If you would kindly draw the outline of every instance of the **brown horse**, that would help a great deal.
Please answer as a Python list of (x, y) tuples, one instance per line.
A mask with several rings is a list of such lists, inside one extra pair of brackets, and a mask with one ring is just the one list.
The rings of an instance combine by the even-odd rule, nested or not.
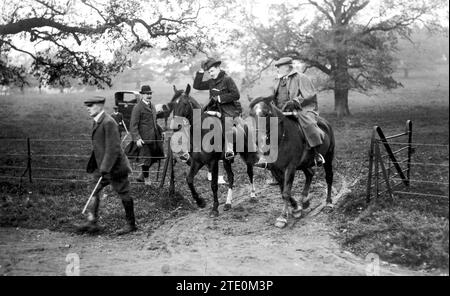
[[(189, 95), (191, 88), (188, 84), (186, 90), (181, 93), (174, 88), (175, 94), (170, 104), (175, 119), (182, 119), (180, 120), (171, 120), (170, 128), (174, 130), (185, 130), (190, 136), (189, 150), (190, 160), (189, 158), (190, 170), (186, 179), (193, 198), (199, 207), (205, 207), (205, 203), (204, 199), (200, 197), (196, 190), (193, 182), (195, 176), (202, 167), (206, 165), (212, 174), (211, 186), (214, 201), (210, 217), (217, 217), (219, 213), (218, 208), (219, 203), (217, 194), (218, 188), (218, 165), (220, 160), (223, 160), (223, 165), (227, 175), (228, 185), (229, 188), (226, 202), (224, 207), (224, 211), (231, 209), (233, 186), (234, 188), (234, 175), (232, 169), (232, 161), (225, 159), (222, 151), (205, 151), (202, 146), (201, 152), (193, 152), (193, 147), (194, 109), (202, 109), (201, 105)], [(251, 192), (250, 196), (253, 200), (256, 196), (253, 181), (253, 166), (258, 160), (258, 156), (256, 152), (249, 151), (248, 144), (247, 133), (245, 133), (244, 146), (244, 151), (237, 151), (245, 163), (247, 168), (247, 173), (251, 184)], [(201, 122), (208, 118), (218, 126), (222, 126), (219, 118), (201, 112)], [(203, 143), (205, 135), (209, 133), (212, 129), (201, 128), (201, 139)], [(223, 133), (220, 131), (222, 135), (222, 143), (224, 142)]]
[[(271, 147), (278, 149), (278, 156), (274, 162), (268, 163), (258, 163), (257, 167), (267, 167), (272, 173), (280, 185), (281, 192), (284, 203), (284, 208), (282, 214), (277, 219), (276, 226), (281, 228), (286, 226), (289, 216), (289, 204), (293, 207), (292, 213), (295, 218), (301, 217), (302, 209), (309, 207), (309, 200), (308, 195), (314, 172), (312, 168), (314, 164), (312, 152), (308, 149), (305, 137), (297, 122), (296, 117), (285, 116), (282, 111), (273, 104), (273, 96), (263, 98), (258, 98), (252, 101), (250, 105), (250, 114), (255, 120), (257, 136), (263, 138), (260, 143), (264, 143), (269, 137), (270, 133), (276, 132), (270, 129), (269, 118), (276, 118), (277, 125), (278, 139), (277, 143), (271, 143)], [(328, 206), (332, 205), (331, 193), (333, 178), (333, 168), (332, 163), (334, 156), (335, 140), (333, 130), (330, 124), (324, 119), (319, 116), (318, 125), (323, 131), (325, 135), (323, 143), (319, 148), (319, 152), (324, 155), (325, 161), (324, 167), (327, 186), (327, 195), (326, 202)], [(297, 170), (301, 170), (305, 173), (306, 181), (301, 196), (301, 205), (292, 197), (291, 192), (295, 175)], [(258, 118), (266, 118), (266, 127), (258, 126)], [(265, 133), (260, 132), (263, 129)]]

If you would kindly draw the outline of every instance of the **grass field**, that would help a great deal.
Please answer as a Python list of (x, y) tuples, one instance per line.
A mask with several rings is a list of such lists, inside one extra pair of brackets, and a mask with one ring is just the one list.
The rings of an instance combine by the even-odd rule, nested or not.
[[(349, 183), (354, 183), (352, 191), (329, 217), (329, 222), (336, 227), (336, 238), (344, 248), (363, 256), (371, 252), (379, 255), (382, 260), (418, 268), (448, 268), (449, 241), (448, 198), (437, 198), (413, 196), (400, 196), (391, 201), (383, 197), (367, 206), (365, 202), (368, 151), (372, 127), (379, 124), (388, 135), (403, 132), (406, 120), (413, 120), (413, 142), (448, 145), (449, 134), (448, 125), (449, 98), (448, 67), (443, 67), (433, 71), (412, 73), (407, 80), (399, 78), (405, 87), (389, 92), (375, 91), (368, 95), (351, 93), (349, 102), (352, 116), (341, 121), (333, 114), (333, 98), (331, 93), (321, 93), (319, 99), (321, 114), (331, 122), (335, 130), (337, 144), (335, 167), (336, 172), (346, 177)], [(50, 170), (33, 170), (33, 177), (77, 179), (81, 181), (88, 180), (84, 169), (90, 149), (91, 120), (82, 104), (85, 97), (92, 95), (105, 95), (108, 99), (106, 106), (108, 113), (112, 111), (114, 89), (90, 93), (39, 95), (21, 95), (0, 97), (0, 113), (1, 119), (0, 140), (0, 175), (20, 175), (23, 170), (3, 168), (25, 166), (25, 158), (8, 154), (26, 154), (26, 142), (11, 140), (32, 137), (33, 167), (69, 169), (74, 171)], [(48, 228), (52, 230), (71, 231), (71, 224), (81, 221), (80, 211), (89, 193), (89, 187), (83, 182), (68, 182), (64, 183), (36, 181), (32, 184), (24, 183), (24, 190), (20, 192), (16, 181), (0, 178), (1, 205), (0, 226), (12, 226), (32, 228)], [(141, 225), (150, 231), (172, 216), (185, 214), (194, 209), (184, 179), (185, 169), (176, 169), (177, 191), (181, 194), (169, 199), (166, 189), (159, 190), (155, 187), (133, 186), (133, 195), (136, 199), (137, 218)], [(109, 234), (122, 225), (122, 210), (116, 197), (102, 199), (101, 216)], [(448, 164), (448, 149), (417, 148), (412, 161)], [(448, 168), (433, 168), (413, 167), (412, 173), (413, 179), (436, 180), (448, 183)], [(154, 103), (165, 103), (172, 95), (171, 85), (152, 86), (154, 93)], [(448, 186), (429, 187), (413, 184), (414, 188), (423, 193), (437, 193), (448, 195)], [(236, 171), (237, 184), (247, 183), (244, 168), (241, 163)], [(265, 94), (269, 85), (260, 85), (248, 94), (252, 96)], [(38, 157), (39, 154), (76, 155), (81, 157)], [(203, 103), (207, 100), (207, 94), (194, 92), (193, 96)], [(199, 185), (200, 192), (209, 192), (209, 185), (204, 183)], [(246, 94), (242, 94), (242, 104), (247, 108)], [(263, 176), (259, 175), (255, 178), (257, 183), (262, 181)], [(59, 140), (65, 141), (37, 141), (36, 139)], [(225, 187), (221, 187), (221, 197)]]

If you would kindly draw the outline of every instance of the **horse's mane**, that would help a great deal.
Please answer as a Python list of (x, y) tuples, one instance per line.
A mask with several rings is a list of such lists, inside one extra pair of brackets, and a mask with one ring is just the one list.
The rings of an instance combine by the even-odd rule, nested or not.
[(284, 116), (281, 110), (274, 104), (271, 103), (274, 102), (275, 98), (274, 94), (270, 96), (266, 97), (260, 97), (256, 98), (250, 103), (249, 108), (251, 109), (257, 104), (262, 102), (269, 106), (274, 112), (275, 114), (276, 112), (277, 117), (284, 117)]
[(197, 109), (201, 109), (202, 107), (202, 105), (196, 101), (193, 97), (189, 96), (188, 97), (190, 101), (191, 101), (194, 108)]
[(251, 109), (257, 104), (261, 102), (263, 102), (267, 104), (271, 104), (269, 103), (275, 100), (275, 96), (273, 95), (270, 96), (264, 97), (259, 97), (252, 100), (249, 106), (250, 110)]

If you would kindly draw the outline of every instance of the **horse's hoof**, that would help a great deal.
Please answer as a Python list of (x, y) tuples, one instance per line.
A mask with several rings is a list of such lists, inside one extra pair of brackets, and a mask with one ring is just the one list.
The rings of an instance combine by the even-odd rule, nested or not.
[(223, 210), (226, 211), (230, 210), (231, 208), (231, 204), (228, 204), (228, 203), (224, 205)]
[(219, 212), (216, 210), (212, 210), (210, 213), (209, 217), (211, 218), (215, 218), (219, 216)]
[(281, 229), (285, 227), (286, 227), (287, 223), (277, 221), (275, 224), (276, 227)]
[(327, 203), (324, 209), (326, 213), (331, 213), (333, 211), (334, 207), (335, 206), (331, 203)]
[(250, 198), (255, 199), (256, 197), (256, 193), (255, 192), (251, 192), (250, 194)]
[(198, 206), (198, 207), (203, 208), (207, 207), (206, 206), (206, 203), (204, 199), (200, 198), (196, 200), (196, 202)]
[(280, 218), (277, 218), (275, 225), (276, 227), (280, 228), (284, 228), (287, 224), (287, 219), (279, 217)]
[(250, 203), (257, 203), (258, 201), (259, 200), (255, 197), (251, 197), (249, 200)]
[(310, 204), (310, 201), (305, 201), (307, 202), (303, 202), (302, 205), (303, 209), (305, 209), (309, 208)]
[(293, 210), (292, 213), (293, 217), (297, 219), (301, 218), (302, 214), (302, 209), (300, 208), (301, 209)]

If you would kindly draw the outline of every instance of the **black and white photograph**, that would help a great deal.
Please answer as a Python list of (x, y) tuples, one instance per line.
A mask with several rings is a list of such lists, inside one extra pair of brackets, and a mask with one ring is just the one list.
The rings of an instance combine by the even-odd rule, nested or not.
[(281, 288), (280, 277), (290, 276), (293, 287), (305, 285), (291, 276), (448, 276), (449, 270), (449, 2), (444, 0), (36, 0), (0, 0), (0, 276), (146, 276), (173, 279), (164, 292), (210, 294), (256, 293), (270, 296)]

